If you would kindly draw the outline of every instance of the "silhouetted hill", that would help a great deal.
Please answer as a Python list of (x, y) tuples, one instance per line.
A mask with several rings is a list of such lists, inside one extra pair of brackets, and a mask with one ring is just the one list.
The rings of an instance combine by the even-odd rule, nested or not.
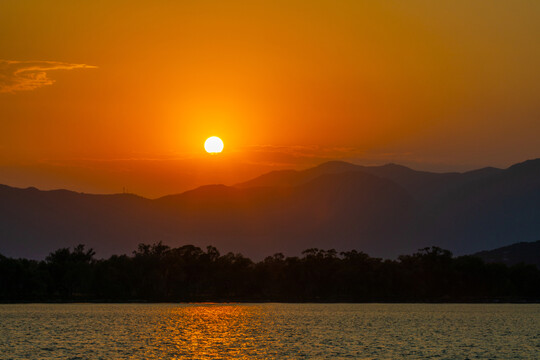
[(226, 251), (235, 251), (254, 258), (280, 251), (293, 255), (306, 248), (360, 249), (374, 256), (391, 257), (431, 245), (447, 248), (460, 255), (511, 244), (520, 241), (532, 241), (540, 238), (540, 160), (531, 160), (505, 169), (486, 168), (464, 173), (434, 173), (419, 171), (395, 164), (367, 167), (338, 161), (328, 162), (307, 170), (273, 172), (236, 186), (209, 185), (179, 194), (152, 200), (128, 194), (100, 195), (83, 194), (64, 190), (41, 191), (34, 188), (20, 189), (0, 185), (0, 253), (5, 255), (42, 258), (52, 249), (84, 243), (98, 251), (98, 257), (128, 251), (140, 243), (151, 243), (162, 241), (172, 247), (188, 243), (203, 246), (212, 244)]
[(41, 191), (34, 188), (20, 189), (0, 185), (0, 253), (41, 258), (48, 253), (47, 246), (72, 246), (75, 242), (87, 243), (97, 248), (103, 249), (105, 253), (123, 252), (136, 241), (145, 239), (153, 233), (153, 229), (147, 225), (158, 216), (150, 209), (151, 200), (129, 194), (107, 195), (95, 195), (78, 193), (64, 190)]
[(246, 182), (235, 185), (240, 188), (259, 187), (294, 186), (302, 184), (324, 174), (351, 172), (361, 172), (373, 175), (393, 181), (412, 193), (412, 195), (423, 200), (429, 200), (429, 196), (438, 195), (450, 191), (465, 184), (498, 174), (504, 170), (489, 167), (463, 173), (436, 173), (414, 170), (400, 165), (392, 164), (388, 164), (380, 166), (362, 166), (340, 161), (329, 161), (316, 167), (301, 171), (288, 170), (276, 171), (265, 174)]
[(473, 254), (472, 256), (478, 257), (487, 263), (502, 263), (510, 266), (522, 263), (536, 265), (540, 270), (540, 241), (534, 242), (522, 242), (499, 248), (491, 250), (483, 251)]
[(361, 173), (325, 175), (300, 186), (288, 189), (272, 188), (241, 189), (219, 185), (204, 186), (181, 194), (150, 200), (131, 195), (91, 195), (65, 191), (41, 191), (34, 189), (17, 189), (4, 186), (0, 190), (2, 201), (0, 208), (2, 239), (0, 252), (7, 255), (43, 257), (51, 246), (61, 247), (83, 242), (101, 251), (99, 255), (123, 252), (141, 242), (159, 241), (175, 244), (190, 242), (203, 245), (211, 244), (257, 257), (283, 248), (289, 252), (298, 252), (308, 247), (327, 245), (329, 238), (335, 247), (351, 247), (358, 243), (371, 251), (379, 248), (378, 241), (389, 237), (388, 230), (403, 225), (413, 202), (407, 192), (392, 182)]
[(157, 204), (180, 216), (181, 220), (173, 222), (171, 232), (182, 230), (190, 238), (218, 239), (208, 242), (214, 244), (218, 241), (224, 243), (220, 238), (228, 237), (226, 243), (245, 253), (250, 253), (251, 249), (256, 249), (258, 253), (277, 251), (280, 247), (293, 252), (298, 252), (307, 247), (328, 245), (329, 238), (334, 247), (349, 247), (359, 244), (373, 250), (379, 247), (376, 240), (383, 238), (390, 228), (407, 224), (404, 218), (409, 216), (407, 210), (415, 204), (407, 192), (394, 183), (364, 173), (343, 173), (322, 175), (302, 185), (286, 188), (275, 187), (237, 188), (222, 186), (206, 186), (178, 195), (168, 196), (155, 200)]
[(359, 171), (359, 166), (345, 162), (339, 161), (329, 161), (313, 168), (301, 171), (291, 170), (287, 170), (273, 171), (246, 182), (235, 185), (239, 188), (266, 187), (274, 187), (295, 186), (303, 184), (316, 178), (321, 175), (336, 174), (347, 172), (355, 172)]

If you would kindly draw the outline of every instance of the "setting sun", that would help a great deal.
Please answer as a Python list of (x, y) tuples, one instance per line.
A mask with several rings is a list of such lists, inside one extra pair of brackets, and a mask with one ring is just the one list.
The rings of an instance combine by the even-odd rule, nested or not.
[(221, 153), (224, 147), (223, 141), (218, 137), (214, 136), (208, 138), (205, 142), (204, 147), (207, 152), (211, 154), (220, 153)]

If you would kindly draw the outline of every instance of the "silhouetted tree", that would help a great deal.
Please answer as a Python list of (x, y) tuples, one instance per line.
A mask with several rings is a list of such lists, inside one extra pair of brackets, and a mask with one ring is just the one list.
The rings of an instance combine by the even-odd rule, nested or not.
[(81, 244), (75, 247), (71, 252), (69, 248), (62, 248), (52, 253), (45, 259), (49, 276), (49, 293), (57, 295), (62, 299), (67, 300), (76, 297), (82, 298), (88, 295), (90, 288), (94, 259), (95, 252), (91, 249), (85, 251), (85, 246)]
[(38, 301), (285, 301), (289, 302), (318, 301), (346, 301), (350, 302), (389, 301), (504, 301), (540, 301), (540, 271), (536, 266), (520, 264), (510, 267), (503, 264), (486, 264), (479, 258), (469, 256), (453, 257), (451, 252), (437, 247), (424, 248), (411, 255), (402, 255), (396, 260), (383, 260), (355, 250), (338, 253), (334, 249), (326, 250), (314, 248), (305, 250), (300, 257), (287, 257), (279, 252), (256, 263), (240, 254), (230, 253), (222, 255), (215, 247), (209, 246), (204, 250), (191, 244), (172, 249), (160, 242), (153, 244), (140, 244), (131, 256), (124, 255), (98, 260), (94, 258), (95, 252), (80, 245), (72, 249), (64, 248), (54, 251), (43, 261), (10, 258), (0, 255), (0, 302)]

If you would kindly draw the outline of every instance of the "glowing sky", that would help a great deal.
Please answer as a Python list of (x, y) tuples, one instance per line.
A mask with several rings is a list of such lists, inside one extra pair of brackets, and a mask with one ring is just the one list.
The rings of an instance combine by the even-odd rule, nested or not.
[[(178, 192), (207, 183), (233, 184), (273, 169), (306, 167), (330, 159), (343, 159), (362, 164), (396, 162), (427, 170), (463, 170), (485, 166), (505, 166), (540, 155), (540, 2), (535, 0), (445, 1), (293, 1), (71, 1), (4, 0), (0, 1), (0, 184), (69, 189), (92, 192), (119, 192), (123, 189), (150, 197)], [(202, 143), (210, 135), (219, 135), (227, 148), (219, 157), (206, 155)]]

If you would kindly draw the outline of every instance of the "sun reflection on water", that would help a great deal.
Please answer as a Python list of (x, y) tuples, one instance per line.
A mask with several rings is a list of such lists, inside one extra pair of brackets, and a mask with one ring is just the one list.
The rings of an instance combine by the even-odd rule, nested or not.
[(179, 358), (207, 359), (228, 358), (246, 359), (255, 357), (259, 358), (263, 357), (260, 346), (257, 346), (257, 342), (264, 333), (264, 329), (261, 322), (260, 308), (251, 306), (214, 304), (216, 305), (203, 304), (170, 309), (168, 316), (164, 317), (162, 322), (158, 324), (157, 334), (167, 334), (169, 338), (161, 340), (168, 345), (168, 352), (175, 355)]

